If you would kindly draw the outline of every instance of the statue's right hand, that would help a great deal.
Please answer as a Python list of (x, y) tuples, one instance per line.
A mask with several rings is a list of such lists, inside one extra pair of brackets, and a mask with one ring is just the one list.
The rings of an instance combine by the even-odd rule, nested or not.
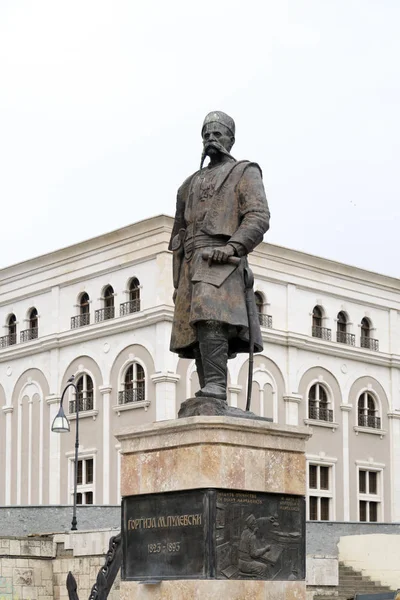
[(174, 304), (175, 304), (177, 293), (177, 289), (174, 289), (173, 295), (172, 299)]

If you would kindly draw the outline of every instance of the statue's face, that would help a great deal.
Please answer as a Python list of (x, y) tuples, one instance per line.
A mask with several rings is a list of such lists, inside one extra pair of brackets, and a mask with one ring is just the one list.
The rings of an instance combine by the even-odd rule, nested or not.
[(216, 122), (212, 122), (205, 125), (202, 136), (203, 138), (203, 143), (206, 155), (211, 156), (219, 152), (218, 146), (222, 146), (229, 154), (234, 142), (234, 138), (228, 128), (222, 124)]

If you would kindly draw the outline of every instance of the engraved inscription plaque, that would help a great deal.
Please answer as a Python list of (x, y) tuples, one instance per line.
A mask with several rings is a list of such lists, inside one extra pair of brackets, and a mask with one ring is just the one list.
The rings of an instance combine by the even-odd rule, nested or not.
[(305, 500), (300, 496), (207, 489), (128, 497), (123, 499), (122, 507), (123, 556), (122, 579), (129, 580), (186, 579), (191, 578), (285, 580), (305, 580)]
[(209, 570), (209, 554), (207, 546), (208, 539), (209, 495), (202, 490), (128, 497), (123, 499), (122, 508), (123, 554), (122, 578), (126, 580), (164, 579), (179, 578), (205, 578)]

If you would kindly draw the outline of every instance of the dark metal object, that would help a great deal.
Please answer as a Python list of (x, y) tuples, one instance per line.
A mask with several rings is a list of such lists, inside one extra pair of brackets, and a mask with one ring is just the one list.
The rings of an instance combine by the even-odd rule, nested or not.
[(96, 310), (95, 313), (95, 321), (96, 323), (105, 321), (114, 318), (115, 314), (115, 307), (113, 306), (109, 306), (101, 309)]
[(272, 317), (273, 316), (262, 313), (258, 313), (258, 317), (259, 319), (260, 325), (264, 327), (271, 328), (273, 327)]
[(312, 419), (325, 421), (329, 422), (333, 422), (333, 410), (324, 407), (318, 406), (312, 402), (309, 402), (309, 418)]
[[(234, 122), (230, 117), (216, 110), (206, 118), (202, 131), (204, 153), (202, 159), (208, 154), (210, 161), (209, 165), (190, 176), (178, 190), (175, 219), (169, 249), (173, 251), (175, 312), (172, 330), (170, 350), (184, 358), (195, 359), (199, 377), (202, 381), (200, 395), (204, 397), (226, 399), (226, 380), (214, 390), (211, 384), (218, 370), (222, 375), (228, 369), (221, 364), (239, 353), (248, 353), (252, 344), (255, 353), (262, 351), (263, 347), (259, 320), (254, 310), (252, 326), (249, 328), (244, 291), (244, 270), (247, 265), (246, 257), (263, 240), (263, 236), (269, 227), (269, 211), (262, 180), (261, 170), (257, 164), (246, 161), (236, 161), (230, 153), (234, 140)], [(212, 343), (202, 345), (199, 337), (205, 333), (202, 323), (217, 323), (224, 327), (226, 345), (221, 343), (220, 359), (214, 370), (209, 368), (209, 347)], [(210, 253), (207, 265), (202, 257), (204, 252)], [(218, 349), (213, 346), (211, 352), (215, 357)], [(238, 265), (232, 268), (231, 259), (235, 259)], [(250, 331), (255, 335), (250, 345)]]
[(70, 401), (69, 406), (69, 413), (75, 413), (77, 405), (79, 405), (79, 411), (84, 411), (93, 410), (94, 404), (94, 400), (93, 391), (86, 391), (86, 395), (84, 397), (84, 392), (78, 392), (76, 399)]
[(305, 580), (305, 503), (303, 497), (286, 495), (206, 489), (128, 497), (122, 501), (122, 529), (123, 551), (122, 579), (143, 582), (170, 579), (214, 579)]
[(144, 387), (140, 387), (142, 388), (131, 389), (120, 391), (118, 393), (118, 404), (122, 405), (136, 402), (140, 402), (145, 400), (145, 391)]
[(71, 317), (71, 329), (73, 329), (88, 325), (90, 324), (90, 313), (83, 313), (78, 315)]
[[(78, 469), (78, 459), (79, 437), (79, 423), (80, 401), (78, 401), (75, 406), (76, 410), (76, 429), (75, 448), (74, 471), (74, 494), (73, 515), (71, 525), (71, 531), (77, 530), (76, 506), (77, 506), (77, 491)], [(65, 394), (69, 387), (73, 387), (76, 394), (76, 398), (80, 397), (79, 396), (78, 388), (73, 381), (75, 376), (72, 376), (68, 381), (66, 386), (63, 391), (60, 401), (60, 409), (62, 409)]]
[(336, 334), (336, 340), (337, 342), (353, 346), (355, 346), (355, 335), (353, 334), (341, 331), (337, 331)]
[[(93, 586), (88, 600), (105, 600), (108, 596), (122, 563), (122, 545), (121, 534), (119, 534), (110, 538), (109, 547), (103, 567), (99, 571), (96, 582)], [(69, 600), (79, 600), (76, 581), (72, 573), (70, 571), (67, 577), (66, 584), (69, 596)]]
[(9, 346), (14, 345), (17, 343), (17, 338), (16, 334), (11, 334), (4, 336), (0, 337), (0, 348), (4, 348)]
[(38, 329), (36, 326), (35, 328), (31, 328), (20, 332), (20, 342), (24, 342), (36, 339), (38, 338)]
[(120, 316), (124, 316), (130, 314), (141, 311), (140, 310), (140, 298), (132, 300), (120, 304)]
[(254, 301), (254, 294), (253, 290), (254, 284), (254, 276), (250, 268), (247, 266), (244, 270), (244, 278), (246, 302), (249, 330), (249, 355), (248, 378), (248, 382), (246, 406), (246, 411), (250, 411), (252, 390), (254, 355), (254, 331), (253, 327), (255, 302)]
[(313, 326), (312, 329), (312, 336), (315, 337), (328, 341), (331, 341), (331, 329), (330, 329), (323, 327), (317, 326)]
[(379, 340), (364, 336), (361, 336), (360, 340), (360, 344), (361, 348), (366, 348), (375, 351), (379, 351)]
[(380, 417), (377, 417), (373, 415), (367, 415), (359, 413), (358, 418), (358, 425), (364, 427), (368, 427), (378, 429), (382, 428), (381, 427), (381, 421)]

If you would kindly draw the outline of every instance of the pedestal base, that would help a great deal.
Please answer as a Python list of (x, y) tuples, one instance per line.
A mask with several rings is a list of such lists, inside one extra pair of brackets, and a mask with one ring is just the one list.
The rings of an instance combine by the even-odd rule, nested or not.
[[(295, 513), (304, 507), (305, 485), (305, 442), (309, 435), (307, 428), (284, 426), (256, 419), (233, 418), (229, 416), (195, 416), (127, 429), (116, 436), (121, 443), (121, 489), (124, 511), (122, 533), (125, 549), (120, 598), (127, 600), (306, 600), (306, 587), (303, 569), (265, 569), (247, 570), (243, 556), (253, 556), (253, 546), (269, 544), (266, 552), (275, 555), (269, 562), (275, 566), (280, 559), (284, 567), (294, 561), (296, 522)], [(203, 525), (203, 515), (207, 515), (212, 526), (204, 530), (206, 543), (201, 544), (206, 562), (216, 546), (216, 560), (203, 563), (210, 566), (197, 572), (190, 569), (192, 559), (200, 557), (200, 551), (193, 557), (188, 550), (183, 530)], [(214, 502), (169, 505), (165, 497), (185, 490), (196, 497), (203, 489), (205, 494), (217, 494)], [(270, 509), (263, 509), (263, 494), (273, 496)], [(215, 408), (215, 399), (195, 399), (194, 400)], [(182, 552), (181, 563), (172, 558), (174, 552)], [(263, 524), (268, 525), (267, 520), (270, 524), (270, 532), (263, 530)], [(145, 554), (141, 564), (135, 557)], [(258, 531), (252, 526), (256, 520)], [(161, 559), (158, 553), (166, 555)]]

